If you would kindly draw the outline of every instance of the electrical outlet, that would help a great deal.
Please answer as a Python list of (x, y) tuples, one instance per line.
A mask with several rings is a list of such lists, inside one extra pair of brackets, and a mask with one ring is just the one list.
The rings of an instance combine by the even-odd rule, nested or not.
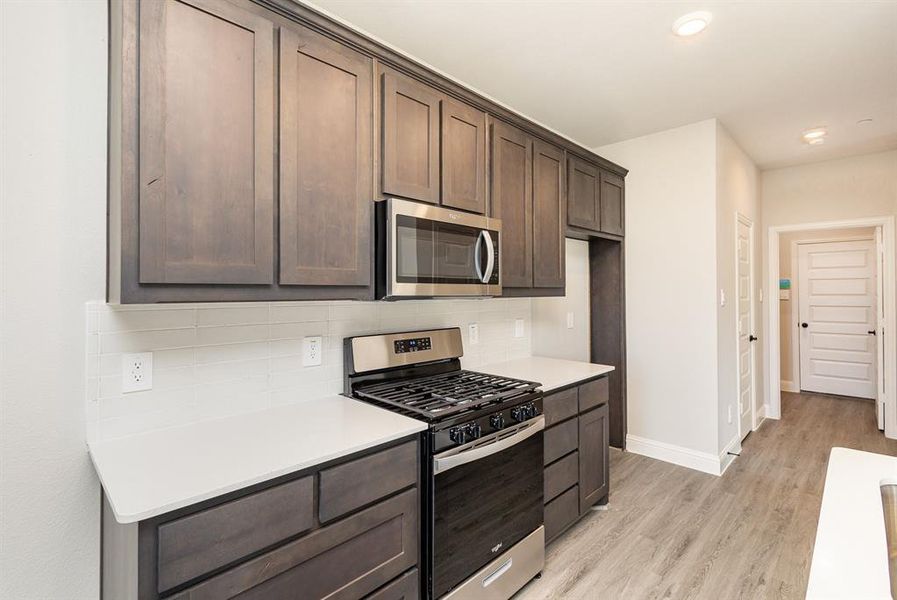
[(477, 345), (479, 342), (479, 331), (477, 323), (470, 323), (468, 333), (468, 341), (470, 345)]
[(574, 312), (567, 312), (566, 315), (566, 328), (569, 329), (573, 329), (574, 327)]
[(732, 409), (732, 404), (728, 405), (728, 423), (731, 424), (733, 420)]
[(149, 352), (147, 353), (131, 353), (122, 355), (122, 393), (128, 393), (148, 390), (152, 389), (153, 361), (153, 354)]
[(516, 338), (522, 338), (525, 333), (525, 324), (524, 319), (517, 318), (519, 319), (515, 319), (515, 323), (514, 336)]
[(322, 336), (308, 336), (303, 339), (303, 347), (302, 362), (303, 366), (316, 366), (322, 364)]

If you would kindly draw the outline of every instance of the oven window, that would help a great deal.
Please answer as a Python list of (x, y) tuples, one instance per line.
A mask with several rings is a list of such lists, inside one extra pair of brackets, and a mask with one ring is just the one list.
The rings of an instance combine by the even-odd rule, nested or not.
[[(396, 265), (396, 281), (402, 283), (423, 283), (476, 284), (481, 283), (477, 276), (476, 262), (476, 246), (481, 229), (402, 215), (398, 215), (396, 219), (395, 239)], [(482, 247), (480, 259), (482, 271), (486, 261), (486, 249)]]
[(543, 524), (543, 432), (539, 433), (496, 454), (454, 468), (434, 476), (433, 583), (434, 597), (441, 597)]

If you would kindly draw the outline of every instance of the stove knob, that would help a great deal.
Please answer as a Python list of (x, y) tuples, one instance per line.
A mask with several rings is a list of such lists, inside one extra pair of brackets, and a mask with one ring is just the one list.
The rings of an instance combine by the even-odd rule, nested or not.
[(519, 406), (511, 409), (511, 417), (517, 422), (521, 422), (525, 421), (528, 417), (526, 408), (523, 406)]
[(470, 441), (474, 440), (480, 437), (481, 431), (480, 425), (477, 423), (473, 423), (466, 426), (466, 440)]
[(526, 405), (526, 409), (528, 418), (535, 418), (537, 415), (537, 411), (536, 406), (532, 403)]
[(464, 444), (464, 431), (460, 428), (456, 427), (449, 430), (449, 436), (451, 441), (459, 445)]
[(504, 419), (503, 415), (499, 413), (491, 416), (490, 419), (490, 424), (493, 429), (498, 430), (502, 429), (504, 426)]

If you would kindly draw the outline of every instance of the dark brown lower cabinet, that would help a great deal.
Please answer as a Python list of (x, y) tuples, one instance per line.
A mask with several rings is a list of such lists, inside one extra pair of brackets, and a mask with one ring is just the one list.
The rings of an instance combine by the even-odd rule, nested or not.
[(184, 600), (262, 599), (267, 600), (309, 600), (327, 598), (394, 600), (418, 598), (419, 582), (420, 498), (418, 440), (411, 439), (355, 455), (187, 508), (132, 524), (117, 524), (106, 502), (103, 508), (103, 597), (125, 600), (171, 599)]
[(603, 376), (579, 385), (546, 395), (544, 399), (544, 412), (546, 421), (544, 459), (544, 488), (546, 541), (550, 542), (588, 512), (593, 505), (606, 501), (609, 493), (608, 398), (608, 377)]

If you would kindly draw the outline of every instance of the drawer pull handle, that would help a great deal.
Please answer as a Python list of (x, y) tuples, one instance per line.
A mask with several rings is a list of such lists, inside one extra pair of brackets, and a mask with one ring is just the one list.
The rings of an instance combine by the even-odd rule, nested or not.
[(500, 566), (497, 570), (488, 576), (484, 579), (482, 585), (484, 588), (487, 587), (493, 583), (503, 575), (511, 568), (513, 563), (513, 559), (509, 558), (505, 563)]

